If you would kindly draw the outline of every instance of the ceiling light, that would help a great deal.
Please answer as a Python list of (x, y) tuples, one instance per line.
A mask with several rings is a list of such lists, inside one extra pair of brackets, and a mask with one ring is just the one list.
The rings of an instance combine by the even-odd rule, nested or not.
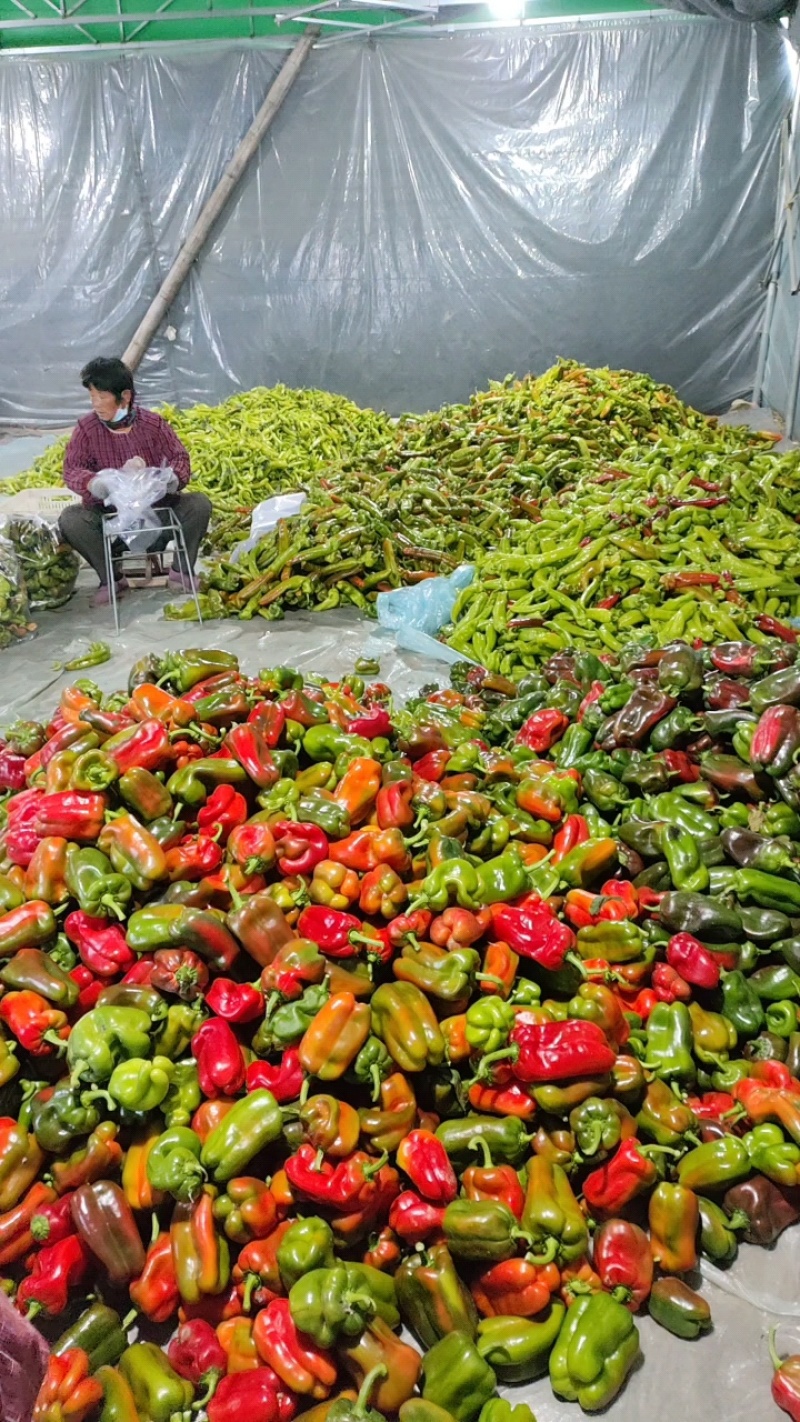
[(524, 17), (525, 9), (525, 0), (490, 0), (489, 11), (494, 18), (501, 21), (510, 22), (520, 20)]

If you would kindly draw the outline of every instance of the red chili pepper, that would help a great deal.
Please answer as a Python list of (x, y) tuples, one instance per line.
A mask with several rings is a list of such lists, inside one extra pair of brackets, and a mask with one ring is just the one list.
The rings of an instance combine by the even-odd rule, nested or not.
[(680, 974), (685, 981), (693, 986), (708, 989), (716, 989), (720, 980), (720, 967), (717, 957), (689, 933), (678, 933), (671, 938), (667, 946), (666, 955), (667, 963)]
[(564, 1080), (573, 1077), (589, 1078), (606, 1073), (612, 1069), (616, 1060), (616, 1054), (599, 1025), (589, 1020), (569, 1020), (536, 1024), (516, 1023), (509, 1036), (510, 1043), (519, 1049), (513, 1064), (513, 1074), (519, 1081), (539, 1084)]
[(368, 711), (355, 717), (349, 721), (347, 728), (349, 734), (359, 735), (369, 740), (389, 736), (392, 730), (391, 718), (385, 708), (377, 706)]
[(458, 1180), (443, 1145), (432, 1132), (416, 1128), (403, 1138), (397, 1150), (397, 1165), (406, 1174), (417, 1191), (427, 1200), (436, 1205), (446, 1205), (455, 1199), (458, 1193)]
[(191, 1049), (197, 1062), (199, 1083), (204, 1096), (211, 1098), (236, 1095), (245, 1084), (246, 1068), (241, 1048), (230, 1026), (221, 1018), (214, 1018), (202, 1024), (192, 1038)]
[(388, 1221), (389, 1226), (401, 1240), (412, 1244), (423, 1243), (442, 1232), (444, 1208), (432, 1204), (413, 1191), (407, 1190), (397, 1196), (390, 1209)]
[[(312, 905), (303, 910), (297, 924), (298, 936), (309, 939), (318, 945), (325, 955), (334, 959), (344, 959), (356, 956), (360, 952), (359, 940), (362, 935), (362, 922), (355, 915), (319, 905)], [(357, 935), (355, 942), (352, 935)]]
[(21, 1311), (27, 1307), (27, 1317), (33, 1317), (40, 1311), (52, 1316), (63, 1312), (69, 1300), (69, 1290), (83, 1283), (93, 1260), (79, 1235), (72, 1234), (52, 1245), (40, 1250), (34, 1255), (30, 1274), (21, 1281), (16, 1296), (16, 1304)]
[(621, 599), (622, 593), (614, 593), (603, 599), (598, 601), (595, 606), (600, 609), (609, 610), (616, 606)]
[(246, 798), (231, 785), (220, 784), (216, 787), (207, 801), (199, 810), (197, 816), (198, 830), (204, 835), (224, 845), (232, 830), (245, 823), (248, 817), (248, 808)]
[(327, 836), (318, 826), (309, 822), (295, 821), (278, 821), (272, 828), (278, 852), (278, 867), (282, 875), (311, 874), (316, 864), (320, 863), (329, 856), (329, 844)]
[(241, 1023), (253, 1021), (262, 1017), (264, 1013), (264, 995), (255, 985), (248, 983), (238, 983), (226, 978), (215, 978), (205, 995), (206, 1004), (216, 1016), (230, 1022)]
[(296, 1048), (288, 1048), (284, 1052), (279, 1064), (273, 1065), (261, 1060), (252, 1061), (246, 1071), (246, 1088), (248, 1093), (259, 1088), (265, 1088), (271, 1091), (276, 1101), (280, 1105), (295, 1101), (299, 1096), (306, 1077)]
[(544, 708), (530, 715), (515, 736), (515, 744), (525, 746), (538, 753), (547, 751), (561, 739), (569, 724), (569, 718), (561, 711), (554, 708)]
[(109, 924), (107, 920), (77, 910), (70, 913), (64, 921), (64, 931), (70, 942), (74, 944), (85, 966), (101, 977), (114, 977), (130, 968), (136, 960), (136, 955), (128, 946), (123, 930), (116, 924)]
[(518, 907), (502, 904), (492, 910), (495, 934), (519, 955), (534, 961), (547, 970), (555, 971), (562, 966), (568, 953), (575, 949), (576, 938), (569, 926), (559, 921), (552, 910), (541, 900), (532, 900)]
[(659, 1001), (667, 1003), (678, 1001), (689, 1002), (693, 994), (690, 986), (674, 967), (666, 963), (659, 963), (654, 966), (652, 977), (652, 989)]
[(199, 1318), (182, 1323), (166, 1349), (170, 1364), (180, 1376), (197, 1385), (210, 1382), (210, 1375), (224, 1375), (227, 1367), (227, 1356), (218, 1339), (215, 1331), (208, 1321)]
[(789, 644), (796, 644), (798, 640), (798, 634), (796, 630), (772, 617), (765, 614), (760, 614), (754, 619), (756, 627), (762, 632), (769, 636), (773, 636)]

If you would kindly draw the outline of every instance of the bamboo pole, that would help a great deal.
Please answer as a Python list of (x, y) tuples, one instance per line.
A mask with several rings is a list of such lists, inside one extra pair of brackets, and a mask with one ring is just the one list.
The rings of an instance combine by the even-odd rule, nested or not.
[(137, 368), (155, 333), (167, 314), (208, 237), (214, 224), (223, 211), (236, 187), (243, 172), (275, 118), (301, 70), (319, 34), (319, 28), (309, 26), (288, 56), (271, 86), (258, 112), (184, 242), (150, 306), (123, 354), (122, 360), (132, 371)]

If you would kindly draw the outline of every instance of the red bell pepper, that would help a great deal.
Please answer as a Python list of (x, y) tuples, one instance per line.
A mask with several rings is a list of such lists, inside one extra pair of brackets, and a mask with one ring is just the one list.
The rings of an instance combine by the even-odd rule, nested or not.
[(236, 1023), (250, 1022), (262, 1017), (264, 1013), (264, 997), (259, 988), (249, 983), (238, 983), (226, 978), (216, 978), (204, 996), (206, 1004), (217, 1017)]
[(599, 681), (594, 681), (579, 706), (576, 719), (581, 724), (587, 710), (598, 701), (605, 691), (606, 687), (604, 683)]
[(71, 1191), (59, 1198), (39, 1205), (31, 1221), (31, 1233), (37, 1244), (53, 1246), (71, 1235), (77, 1233), (72, 1216), (72, 1198), (75, 1191)]
[(775, 1348), (775, 1338), (776, 1328), (772, 1327), (769, 1337), (769, 1350), (774, 1369), (771, 1385), (772, 1396), (777, 1405), (791, 1417), (794, 1422), (800, 1422), (800, 1354), (793, 1354), (781, 1360)]
[(216, 787), (207, 801), (199, 810), (197, 816), (197, 825), (201, 834), (224, 845), (232, 831), (245, 823), (248, 817), (248, 808), (246, 798), (231, 785), (220, 784)]
[(408, 1190), (398, 1195), (391, 1206), (388, 1220), (389, 1226), (399, 1238), (410, 1244), (424, 1243), (442, 1232), (445, 1207), (433, 1205), (415, 1192)]
[(577, 814), (571, 814), (566, 818), (554, 837), (552, 848), (552, 863), (557, 864), (569, 853), (581, 844), (586, 843), (591, 836), (588, 824), (584, 816)]
[(547, 751), (561, 739), (569, 725), (569, 718), (561, 711), (554, 708), (544, 708), (530, 715), (515, 736), (515, 744), (525, 746), (539, 754)]
[(459, 907), (450, 907), (430, 923), (428, 932), (432, 942), (451, 951), (470, 946), (484, 936), (492, 924), (493, 916), (490, 910), (484, 908), (476, 913)]
[(604, 1287), (632, 1312), (637, 1312), (649, 1295), (653, 1283), (654, 1263), (647, 1234), (638, 1225), (623, 1219), (612, 1219), (603, 1223), (594, 1235), (592, 1261)]
[(414, 775), (420, 779), (430, 783), (438, 783), (444, 776), (449, 762), (452, 758), (452, 752), (444, 746), (430, 750), (413, 763)]
[(181, 1324), (166, 1350), (170, 1363), (177, 1373), (197, 1386), (208, 1386), (214, 1376), (221, 1378), (226, 1372), (227, 1358), (214, 1329), (206, 1319), (198, 1318)]
[(26, 757), (18, 753), (3, 743), (0, 747), (0, 791), (15, 791), (24, 790), (26, 783)]
[(287, 1158), (284, 1167), (291, 1186), (302, 1197), (313, 1202), (327, 1205), (340, 1210), (353, 1211), (363, 1206), (375, 1189), (373, 1178), (383, 1165), (385, 1158), (376, 1160), (362, 1151), (356, 1151), (333, 1166), (324, 1160), (319, 1167), (316, 1149), (310, 1145), (302, 1145), (295, 1154)]
[(677, 1001), (689, 1002), (692, 997), (692, 988), (674, 967), (666, 963), (659, 963), (654, 966), (652, 977), (652, 989), (659, 1001), (670, 1003)]
[(382, 864), (388, 864), (400, 874), (407, 872), (411, 863), (411, 856), (400, 829), (394, 828), (382, 830), (377, 827), (367, 826), (354, 831), (344, 839), (332, 843), (329, 848), (329, 859), (360, 872), (366, 872)]
[(591, 1211), (613, 1216), (640, 1194), (649, 1191), (658, 1179), (657, 1167), (645, 1152), (658, 1151), (659, 1147), (642, 1147), (636, 1138), (632, 1137), (622, 1142), (615, 1154), (587, 1176), (583, 1188), (584, 1197)]
[(686, 1098), (686, 1105), (700, 1121), (720, 1121), (723, 1117), (737, 1111), (737, 1103), (732, 1095), (726, 1092), (705, 1092), (702, 1096), (690, 1096)]
[(232, 1373), (222, 1379), (207, 1406), (208, 1422), (240, 1422), (246, 1417), (248, 1422), (286, 1422), (294, 1414), (282, 1412), (275, 1386), (276, 1375), (271, 1367), (259, 1367), (245, 1371)]
[[(268, 749), (277, 747), (283, 734), (286, 718), (286, 714), (282, 706), (276, 702), (260, 702), (251, 711), (246, 724), (255, 725), (258, 729)], [(258, 783), (252, 772), (248, 770), (251, 779)]]
[(458, 1183), (453, 1167), (441, 1142), (429, 1130), (415, 1129), (403, 1138), (397, 1150), (397, 1165), (409, 1178), (415, 1189), (427, 1200), (436, 1205), (446, 1205), (455, 1199), (458, 1192)]
[(347, 727), (347, 733), (361, 736), (369, 740), (390, 736), (392, 729), (391, 717), (384, 707), (376, 706), (349, 720)]
[(106, 985), (105, 981), (91, 972), (85, 965), (79, 964), (69, 972), (69, 977), (78, 985), (79, 993), (73, 1009), (73, 1016), (80, 1016), (91, 1010), (96, 1004), (99, 997)]
[(358, 954), (363, 936), (361, 920), (354, 915), (338, 910), (319, 905), (313, 905), (305, 908), (298, 919), (297, 934), (317, 944), (326, 956), (335, 959), (352, 958)]
[(705, 989), (715, 989), (720, 983), (720, 966), (717, 956), (689, 933), (678, 933), (671, 938), (666, 949), (667, 964), (682, 976), (685, 982), (693, 986)]
[(520, 1081), (539, 1084), (564, 1080), (577, 1077), (590, 1078), (612, 1070), (616, 1060), (616, 1054), (599, 1025), (589, 1020), (569, 1019), (565, 1021), (530, 1024), (518, 1021), (509, 1035), (509, 1041), (518, 1051), (512, 1066), (514, 1076)]
[(69, 941), (74, 944), (84, 965), (100, 977), (114, 977), (127, 971), (136, 960), (136, 955), (128, 946), (123, 930), (116, 924), (109, 924), (107, 920), (77, 910), (70, 913), (64, 921), (64, 930)]
[(40, 1311), (52, 1316), (63, 1312), (69, 1300), (69, 1290), (83, 1283), (92, 1264), (92, 1257), (78, 1234), (72, 1234), (52, 1245), (39, 1250), (33, 1257), (31, 1272), (20, 1283), (16, 1297), (16, 1304), (20, 1311), (27, 1309), (27, 1317), (35, 1317)]
[(197, 835), (187, 835), (166, 851), (165, 856), (168, 878), (173, 882), (184, 880), (191, 882), (196, 882), (215, 872), (223, 862), (223, 851), (215, 839), (202, 833)]
[(278, 821), (272, 828), (278, 852), (278, 867), (282, 875), (311, 874), (316, 864), (328, 858), (329, 848), (328, 838), (318, 826), (309, 822), (295, 821)]
[(32, 990), (8, 991), (0, 1000), (0, 1018), (8, 1027), (22, 1047), (33, 1056), (40, 1057), (51, 1056), (62, 1047), (69, 1035), (70, 1030), (65, 1013), (55, 1007), (46, 999)]
[(252, 719), (246, 723), (232, 727), (225, 736), (224, 747), (227, 753), (237, 760), (247, 773), (251, 781), (261, 790), (269, 790), (280, 778), (280, 771), (271, 752), (271, 747), (277, 744), (277, 740), (266, 737), (262, 723)]
[(80, 1348), (71, 1348), (49, 1356), (45, 1376), (36, 1399), (31, 1422), (84, 1422), (90, 1415), (94, 1415), (103, 1400), (103, 1388), (101, 1383), (89, 1375), (90, 1363), (86, 1351)]
[(245, 1084), (246, 1067), (242, 1050), (228, 1022), (218, 1017), (203, 1023), (192, 1038), (191, 1049), (197, 1063), (199, 1083), (204, 1096), (211, 1098), (236, 1095)]
[(246, 1076), (246, 1090), (250, 1092), (262, 1087), (271, 1091), (276, 1101), (280, 1105), (296, 1101), (299, 1096), (306, 1077), (296, 1048), (288, 1048), (284, 1052), (279, 1064), (272, 1065), (262, 1060), (255, 1060), (248, 1066)]
[(553, 911), (544, 901), (533, 899), (517, 907), (501, 903), (492, 909), (495, 934), (510, 946), (518, 955), (532, 960), (547, 970), (554, 971), (562, 966), (567, 955), (575, 949), (576, 939), (570, 927), (557, 919)]
[(419, 940), (425, 938), (434, 916), (428, 909), (419, 909), (409, 913), (396, 916), (381, 933), (386, 935), (387, 940), (392, 949), (401, 948), (407, 943), (416, 948), (419, 944)]
[(685, 751), (669, 749), (661, 753), (660, 757), (670, 774), (685, 784), (695, 783), (701, 778), (701, 772), (699, 767)]
[(44, 795), (38, 801), (34, 824), (35, 833), (40, 837), (55, 836), (62, 837), (72, 842), (89, 845), (94, 844), (103, 828), (108, 801), (104, 794), (73, 791), (65, 791), (57, 794)]
[(265, 872), (274, 866), (276, 855), (275, 841), (269, 825), (264, 821), (253, 819), (235, 827), (229, 835), (226, 848), (228, 857), (236, 863), (247, 877)]
[(412, 805), (412, 800), (414, 792), (411, 780), (402, 781), (398, 780), (381, 788), (378, 793), (375, 806), (377, 821), (381, 829), (396, 827), (402, 829), (408, 828), (415, 822), (415, 812)]
[(26, 869), (33, 856), (41, 837), (35, 829), (35, 823), (38, 813), (39, 804), (44, 797), (40, 791), (33, 789), (21, 792), (7, 802), (7, 822), (5, 834), (5, 849), (10, 861)]
[(110, 755), (117, 765), (121, 775), (134, 766), (154, 771), (165, 767), (173, 758), (173, 748), (167, 726), (158, 719), (150, 718), (120, 732), (104, 742), (103, 751)]
[(170, 1232), (164, 1229), (151, 1243), (146, 1256), (144, 1269), (139, 1277), (130, 1286), (129, 1291), (132, 1303), (153, 1323), (165, 1323), (172, 1319), (181, 1301), (175, 1270)]
[(536, 1114), (536, 1102), (530, 1093), (521, 1083), (512, 1081), (498, 1086), (476, 1080), (468, 1088), (468, 1099), (473, 1111), (501, 1116), (514, 1116), (524, 1120), (531, 1120)]

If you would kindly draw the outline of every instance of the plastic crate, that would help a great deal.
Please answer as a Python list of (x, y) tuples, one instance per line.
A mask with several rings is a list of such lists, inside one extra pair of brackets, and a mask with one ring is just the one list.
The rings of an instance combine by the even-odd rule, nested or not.
[(65, 507), (80, 502), (80, 497), (64, 486), (26, 489), (6, 498), (2, 498), (2, 484), (0, 484), (0, 519), (11, 516), (30, 517), (39, 517), (50, 523), (55, 523)]

